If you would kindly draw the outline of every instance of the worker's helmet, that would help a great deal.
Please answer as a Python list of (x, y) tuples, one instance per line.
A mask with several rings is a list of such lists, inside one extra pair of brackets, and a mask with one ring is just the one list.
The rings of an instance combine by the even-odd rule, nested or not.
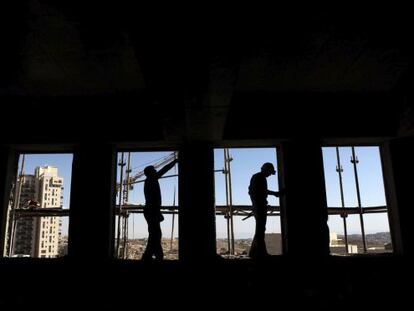
[(272, 174), (273, 176), (276, 172), (275, 169), (272, 163), (268, 162), (267, 162), (263, 164), (261, 168), (262, 171), (266, 171)]

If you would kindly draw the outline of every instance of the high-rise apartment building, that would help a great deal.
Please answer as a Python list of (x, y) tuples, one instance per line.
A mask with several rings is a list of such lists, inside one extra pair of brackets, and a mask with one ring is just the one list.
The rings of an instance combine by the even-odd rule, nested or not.
[[(16, 227), (14, 235), (14, 255), (30, 255), (31, 257), (52, 258), (58, 256), (59, 228), (59, 221), (58, 217), (23, 217), (16, 220)], [(34, 175), (25, 175), (21, 177), (21, 187), (19, 207), (26, 208), (28, 200), (33, 200), (38, 202), (40, 208), (62, 208), (63, 200), (62, 192), (63, 182), (63, 178), (59, 177), (57, 167), (45, 166), (43, 167), (36, 167)]]

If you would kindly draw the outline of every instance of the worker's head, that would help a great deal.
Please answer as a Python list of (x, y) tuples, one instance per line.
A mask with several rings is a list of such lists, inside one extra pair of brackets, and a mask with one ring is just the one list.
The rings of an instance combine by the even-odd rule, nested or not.
[(155, 175), (157, 171), (156, 171), (154, 166), (151, 165), (146, 167), (145, 166), (144, 173), (146, 177), (150, 177)]
[(261, 172), (263, 172), (266, 176), (267, 177), (276, 173), (275, 169), (272, 163), (268, 162), (267, 162), (263, 164), (261, 168)]

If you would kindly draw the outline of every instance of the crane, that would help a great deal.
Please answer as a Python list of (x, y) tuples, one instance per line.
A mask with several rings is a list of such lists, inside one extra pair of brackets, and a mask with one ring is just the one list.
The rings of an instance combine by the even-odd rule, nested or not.
[[(144, 170), (142, 170), (132, 176), (128, 176), (123, 179), (123, 187), (124, 191), (126, 191), (133, 190), (133, 184), (140, 182), (139, 179), (143, 177), (145, 174), (144, 175)], [(154, 164), (153, 165), (155, 169), (156, 169), (165, 165), (169, 163), (175, 159), (176, 157), (176, 152), (174, 152), (159, 160)], [(118, 195), (120, 184), (121, 183), (117, 183), (116, 187), (117, 191), (116, 193), (118, 197)], [(125, 203), (126, 203), (128, 195), (124, 192), (124, 198)], [(127, 173), (132, 171), (131, 170), (128, 166), (127, 169)], [(122, 162), (120, 165), (123, 166)]]

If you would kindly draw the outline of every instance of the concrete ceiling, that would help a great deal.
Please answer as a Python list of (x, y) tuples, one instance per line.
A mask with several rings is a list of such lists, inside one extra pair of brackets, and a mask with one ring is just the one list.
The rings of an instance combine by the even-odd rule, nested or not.
[[(146, 16), (143, 12), (128, 4), (111, 1), (105, 4), (99, 1), (81, 5), (68, 1), (28, 0), (12, 6), (13, 15), (7, 19), (13, 30), (8, 36), (10, 43), (2, 55), (4, 66), (0, 94), (31, 97), (110, 96), (145, 93), (148, 100), (141, 104), (154, 106), (163, 126), (165, 140), (197, 139), (222, 140), (227, 123), (243, 125), (233, 121), (241, 114), (236, 107), (248, 105), (243, 99), (254, 94), (259, 98), (268, 97), (261, 104), (259, 100), (251, 105), (286, 105), (287, 94), (306, 102), (306, 94), (330, 94), (329, 100), (333, 103), (342, 95), (361, 94), (367, 99), (367, 94), (399, 94), (412, 88), (411, 66), (412, 62), (411, 28), (404, 16), (384, 11), (382, 15), (368, 17), (362, 13), (345, 18), (327, 14), (308, 17), (300, 14), (286, 15), (280, 14), (264, 22), (253, 23), (252, 20), (241, 18), (230, 23), (214, 20), (214, 16), (204, 19), (195, 14), (178, 26), (176, 16), (155, 14)], [(309, 104), (317, 104), (321, 98), (312, 95)], [(226, 133), (238, 132), (236, 127)], [(358, 104), (365, 102), (359, 98)], [(388, 17), (385, 23), (383, 17)]]

